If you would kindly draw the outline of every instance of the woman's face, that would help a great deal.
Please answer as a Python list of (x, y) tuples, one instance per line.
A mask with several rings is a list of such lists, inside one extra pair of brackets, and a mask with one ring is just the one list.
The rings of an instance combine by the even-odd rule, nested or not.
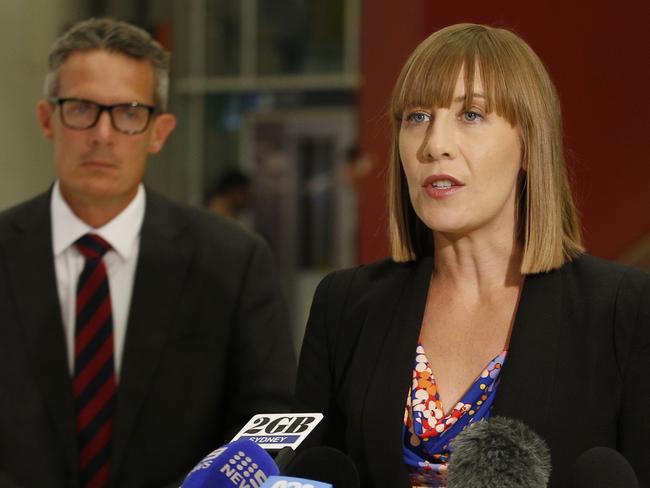
[(498, 232), (502, 236), (513, 237), (515, 230), (516, 197), (518, 175), (521, 168), (522, 147), (519, 131), (496, 113), (486, 113), (481, 80), (477, 76), (474, 83), (474, 98), (466, 110), (463, 74), (461, 69), (450, 108), (430, 107), (413, 107), (404, 111), (399, 137), (399, 150), (409, 189), (411, 201), (417, 215), (430, 229), (457, 237), (478, 231)]

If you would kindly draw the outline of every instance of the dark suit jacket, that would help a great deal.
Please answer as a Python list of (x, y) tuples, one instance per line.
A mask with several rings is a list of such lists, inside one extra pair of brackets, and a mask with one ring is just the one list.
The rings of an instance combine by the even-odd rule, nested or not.
[[(552, 272), (526, 276), (507, 357), (492, 414), (520, 419), (545, 439), (551, 450), (553, 467), (550, 488), (567, 487), (570, 465), (579, 454), (593, 446), (608, 446), (620, 450), (632, 464), (646, 487), (650, 482), (650, 280), (647, 274), (585, 256)], [(432, 267), (431, 258), (412, 263), (398, 264), (388, 261), (326, 276), (315, 295), (300, 358), (296, 395), (299, 410), (325, 412), (322, 442), (346, 451), (359, 467), (363, 487), (410, 487), (402, 458), (402, 431), (404, 410)]]
[[(179, 486), (179, 480), (203, 456), (226, 441), (255, 413), (285, 411), (290, 405), (295, 376), (295, 359), (289, 336), (287, 316), (268, 248), (257, 238), (230, 223), (204, 212), (179, 206), (148, 190), (146, 206), (119, 383), (112, 460), (112, 486), (121, 488)], [(60, 307), (57, 294), (52, 249), (49, 192), (0, 214), (0, 487), (59, 488), (76, 486), (76, 448), (71, 379), (68, 369)]]

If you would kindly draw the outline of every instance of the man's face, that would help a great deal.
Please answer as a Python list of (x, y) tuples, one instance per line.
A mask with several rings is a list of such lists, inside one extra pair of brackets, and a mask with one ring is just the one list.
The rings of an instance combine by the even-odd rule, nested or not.
[[(54, 163), (63, 196), (72, 208), (109, 205), (123, 208), (132, 200), (143, 177), (148, 154), (158, 152), (175, 126), (175, 119), (171, 114), (154, 115), (147, 129), (140, 134), (128, 135), (114, 129), (107, 111), (102, 112), (95, 126), (84, 130), (72, 129), (62, 125), (59, 106), (42, 100), (37, 107), (37, 116), (45, 136), (54, 142)], [(154, 105), (154, 69), (150, 62), (137, 60), (124, 55), (100, 50), (74, 52), (60, 68), (58, 97), (85, 99), (105, 105), (136, 102), (141, 104)]]

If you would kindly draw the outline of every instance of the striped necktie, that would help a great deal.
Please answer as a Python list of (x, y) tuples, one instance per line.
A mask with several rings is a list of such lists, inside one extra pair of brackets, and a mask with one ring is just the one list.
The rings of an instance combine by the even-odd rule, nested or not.
[(114, 414), (117, 390), (114, 369), (112, 308), (107, 274), (103, 256), (110, 249), (110, 245), (99, 236), (87, 233), (75, 242), (76, 247), (85, 258), (85, 265), (78, 279), (76, 303), (75, 354), (73, 388), (78, 446), (78, 464), (81, 488), (102, 488), (108, 485)]

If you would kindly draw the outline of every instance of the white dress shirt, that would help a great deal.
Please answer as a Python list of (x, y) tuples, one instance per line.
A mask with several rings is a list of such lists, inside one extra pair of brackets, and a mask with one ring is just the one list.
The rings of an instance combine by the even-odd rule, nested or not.
[(51, 204), (52, 242), (59, 301), (60, 302), (66, 342), (69, 367), (72, 376), (74, 369), (74, 348), (76, 312), (76, 289), (79, 276), (85, 264), (85, 259), (74, 245), (75, 241), (88, 232), (97, 234), (110, 244), (112, 248), (105, 254), (104, 260), (107, 271), (112, 307), (115, 375), (119, 377), (128, 317), (140, 242), (140, 233), (145, 211), (145, 193), (143, 185), (139, 186), (136, 196), (122, 212), (102, 227), (94, 229), (78, 218), (73, 212), (63, 198), (57, 180), (51, 194)]

